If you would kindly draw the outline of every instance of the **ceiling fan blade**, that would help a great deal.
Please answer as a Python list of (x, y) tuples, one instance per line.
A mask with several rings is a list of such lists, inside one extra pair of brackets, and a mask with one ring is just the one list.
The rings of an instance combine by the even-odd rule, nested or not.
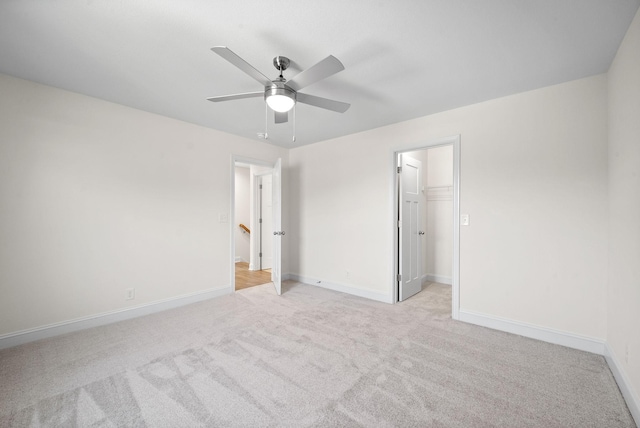
[(293, 90), (297, 91), (318, 81), (328, 77), (343, 70), (345, 68), (339, 60), (330, 54), (329, 56), (307, 69), (301, 72), (285, 83)]
[(225, 101), (241, 99), (247, 98), (260, 97), (264, 96), (264, 91), (260, 91), (258, 92), (251, 92), (234, 94), (222, 96), (210, 97), (206, 99), (213, 102), (218, 102)]
[(349, 108), (351, 104), (320, 97), (297, 92), (296, 97), (297, 101), (306, 104), (337, 112), (342, 113), (346, 112)]
[(272, 84), (271, 80), (240, 57), (228, 48), (224, 46), (217, 46), (210, 49), (234, 65), (259, 82), (264, 86), (269, 86)]
[(277, 124), (284, 123), (288, 122), (288, 112), (274, 112), (275, 114), (275, 123)]

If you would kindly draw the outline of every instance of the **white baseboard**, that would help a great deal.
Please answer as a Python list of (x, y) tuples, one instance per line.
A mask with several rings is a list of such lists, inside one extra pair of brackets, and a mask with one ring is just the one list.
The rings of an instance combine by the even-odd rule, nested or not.
[(637, 425), (640, 426), (640, 398), (633, 388), (632, 384), (619, 360), (614, 352), (609, 345), (605, 343), (605, 353), (604, 355), (609, 367), (611, 370), (629, 409)]
[(219, 288), (204, 290), (137, 306), (108, 312), (61, 322), (7, 334), (0, 336), (0, 349), (3, 349), (46, 338), (52, 337), (93, 327), (100, 326), (138, 317), (221, 296), (233, 292), (229, 286)]
[(486, 327), (535, 339), (576, 349), (601, 355), (605, 355), (605, 344), (604, 340), (597, 339), (578, 335), (571, 333), (523, 323), (520, 322), (472, 312), (461, 310), (459, 320), (465, 322)]
[(379, 293), (347, 285), (328, 282), (320, 279), (303, 276), (296, 274), (287, 274), (287, 280), (288, 279), (315, 286), (345, 293), (385, 303), (393, 303), (393, 296), (383, 293)]
[(422, 282), (435, 282), (443, 284), (452, 285), (452, 278), (450, 277), (440, 275), (430, 274), (425, 274), (422, 278)]
[(239, 256), (236, 256), (235, 259), (235, 263), (242, 262), (246, 261), (241, 257)]

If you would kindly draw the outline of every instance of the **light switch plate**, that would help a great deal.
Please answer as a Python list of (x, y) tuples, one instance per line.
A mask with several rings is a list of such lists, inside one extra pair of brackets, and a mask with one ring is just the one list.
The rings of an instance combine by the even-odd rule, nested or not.
[(460, 218), (461, 224), (463, 226), (469, 226), (470, 222), (470, 218), (469, 214), (462, 214)]
[(219, 213), (219, 222), (222, 223), (228, 223), (229, 219), (229, 218), (228, 214), (224, 213)]

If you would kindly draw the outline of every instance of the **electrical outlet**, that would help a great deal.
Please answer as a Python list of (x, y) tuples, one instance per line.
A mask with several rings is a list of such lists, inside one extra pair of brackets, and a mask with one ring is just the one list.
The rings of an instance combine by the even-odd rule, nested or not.
[(469, 214), (462, 214), (460, 218), (460, 224), (463, 226), (469, 226), (470, 224), (470, 218)]
[(125, 300), (131, 300), (135, 299), (135, 288), (130, 288), (125, 290)]

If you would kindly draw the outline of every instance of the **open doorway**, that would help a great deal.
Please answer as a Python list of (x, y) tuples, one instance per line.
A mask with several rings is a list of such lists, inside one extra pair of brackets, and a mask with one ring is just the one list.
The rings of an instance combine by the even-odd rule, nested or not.
[(231, 210), (232, 225), (231, 232), (231, 288), (235, 291), (272, 282), (278, 295), (281, 293), (281, 238), (285, 232), (280, 230), (281, 220), (281, 203), (280, 199), (281, 173), (281, 160), (272, 165), (267, 162), (233, 156), (231, 189), (232, 193)]
[(267, 167), (252, 165), (247, 163), (237, 162), (235, 166), (235, 189), (234, 193), (235, 201), (234, 226), (236, 230), (235, 237), (235, 291), (271, 282), (272, 247), (270, 238), (267, 234), (272, 230), (272, 204), (271, 197), (272, 169)]
[(460, 142), (459, 135), (427, 143), (421, 146), (394, 153), (394, 167), (396, 175), (394, 206), (394, 223), (396, 280), (394, 285), (395, 301), (402, 301), (421, 291), (425, 285), (434, 282), (451, 285), (452, 289), (452, 317), (457, 320), (459, 311), (459, 208)]
[(271, 174), (271, 168), (253, 166), (245, 163), (235, 163), (235, 201), (234, 228), (236, 228), (235, 239), (235, 291), (271, 282), (271, 271), (272, 257), (271, 240), (267, 234), (272, 229)]

